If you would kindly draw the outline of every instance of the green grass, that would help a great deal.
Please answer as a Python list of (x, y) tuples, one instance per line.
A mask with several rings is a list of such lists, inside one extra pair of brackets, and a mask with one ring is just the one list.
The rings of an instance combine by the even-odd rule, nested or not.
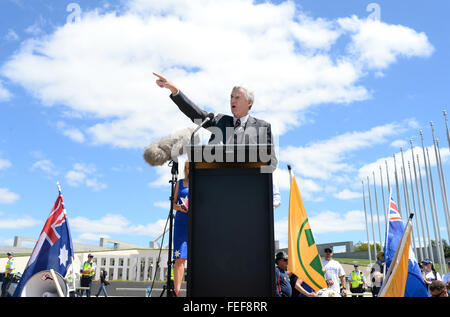
[[(370, 264), (369, 260), (367, 259), (359, 259), (341, 258), (332, 258), (342, 264), (354, 265), (352, 264), (357, 263), (360, 265), (358, 266), (364, 266), (368, 267)], [(372, 264), (376, 263), (373, 260)]]

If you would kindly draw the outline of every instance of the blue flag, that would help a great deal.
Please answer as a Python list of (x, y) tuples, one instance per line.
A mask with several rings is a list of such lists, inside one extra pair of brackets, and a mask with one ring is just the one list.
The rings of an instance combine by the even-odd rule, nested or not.
[[(392, 197), (392, 193), (390, 193), (389, 210), (388, 214), (389, 222), (387, 226), (385, 249), (384, 249), (386, 265), (386, 272), (388, 271), (403, 234), (404, 226), (401, 216), (395, 203)], [(404, 297), (428, 297), (427, 288), (424, 281), (416, 258), (412, 248), (410, 246), (409, 253), (408, 275), (407, 279)]]
[(73, 256), (73, 248), (70, 230), (62, 196), (60, 192), (52, 210), (46, 222), (32, 253), (24, 272), (14, 293), (13, 297), (19, 297), (27, 281), (36, 273), (46, 270), (52, 269), (65, 277), (68, 267), (71, 265)]

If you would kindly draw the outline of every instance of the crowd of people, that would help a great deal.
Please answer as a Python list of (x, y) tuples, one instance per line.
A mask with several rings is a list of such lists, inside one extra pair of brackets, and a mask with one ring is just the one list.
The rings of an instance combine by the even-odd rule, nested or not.
[[(318, 297), (322, 296), (333, 297), (345, 297), (350, 294), (353, 297), (362, 297), (369, 287), (364, 273), (360, 271), (358, 263), (354, 263), (354, 269), (347, 277), (342, 265), (337, 261), (333, 259), (333, 250), (331, 246), (324, 249), (324, 257), (322, 260), (323, 273), (327, 284), (327, 288), (316, 292), (293, 273), (288, 270), (288, 258), (284, 251), (278, 252), (275, 258), (276, 266), (275, 271), (276, 297)], [(429, 297), (449, 297), (450, 283), (450, 261), (447, 263), (449, 271), (441, 278), (440, 274), (436, 271), (432, 262), (430, 259), (426, 259), (419, 264), (425, 284), (427, 285)], [(369, 277), (371, 284), (370, 290), (373, 297), (377, 297), (383, 281), (384, 264), (384, 252), (378, 252), (376, 263), (372, 266)], [(350, 293), (347, 290), (347, 282), (349, 287)]]

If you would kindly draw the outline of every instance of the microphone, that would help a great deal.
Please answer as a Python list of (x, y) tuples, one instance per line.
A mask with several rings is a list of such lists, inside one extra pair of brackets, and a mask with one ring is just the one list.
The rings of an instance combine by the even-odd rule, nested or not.
[(193, 132), (192, 135), (194, 135), (199, 130), (208, 122), (214, 119), (215, 116), (214, 113), (209, 113), (203, 122), (199, 125), (198, 126)]
[[(193, 145), (194, 141), (192, 135), (194, 128), (187, 128), (176, 132), (171, 135), (154, 142), (145, 148), (143, 155), (144, 159), (149, 165), (154, 166), (160, 166), (171, 159), (174, 160), (179, 156), (185, 155), (184, 147), (192, 142)], [(199, 143), (200, 139), (198, 137), (195, 139), (195, 143)]]

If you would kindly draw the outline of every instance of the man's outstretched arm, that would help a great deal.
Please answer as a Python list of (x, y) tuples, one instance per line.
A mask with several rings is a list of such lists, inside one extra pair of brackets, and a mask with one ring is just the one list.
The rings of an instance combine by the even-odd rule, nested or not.
[[(163, 76), (156, 73), (152, 73), (157, 77), (156, 83), (159, 87), (169, 89), (172, 93), (170, 97), (182, 112), (194, 122), (195, 119), (202, 121), (208, 116), (208, 112), (205, 111), (199, 108), (182, 93), (173, 83), (168, 80)], [(204, 126), (204, 128), (211, 126), (211, 121)]]

